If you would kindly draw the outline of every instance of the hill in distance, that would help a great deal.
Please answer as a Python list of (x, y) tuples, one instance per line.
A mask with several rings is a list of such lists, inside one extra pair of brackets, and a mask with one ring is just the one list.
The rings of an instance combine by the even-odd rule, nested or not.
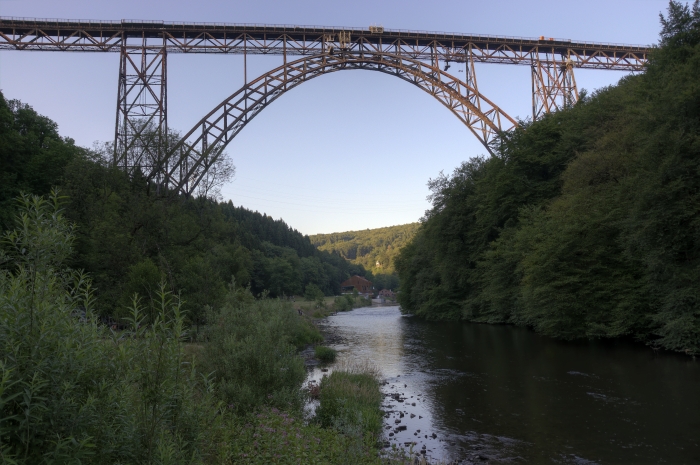
[(394, 260), (400, 249), (409, 243), (416, 233), (420, 223), (416, 223), (372, 229), (313, 235), (309, 236), (312, 243), (320, 250), (335, 253), (355, 264), (361, 265), (374, 274), (394, 274)]

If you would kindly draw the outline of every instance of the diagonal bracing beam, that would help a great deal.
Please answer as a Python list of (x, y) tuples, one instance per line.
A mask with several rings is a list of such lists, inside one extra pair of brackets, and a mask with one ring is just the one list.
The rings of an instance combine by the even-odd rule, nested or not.
[(533, 121), (538, 119), (547, 114), (572, 106), (577, 102), (579, 97), (574, 74), (574, 64), (568, 56), (557, 56), (554, 52), (550, 53), (545, 52), (542, 60), (539, 54), (534, 57), (531, 68), (532, 84), (532, 113)]
[[(472, 66), (471, 73), (471, 84), (465, 83), (437, 67), (435, 62), (428, 63), (403, 56), (384, 53), (352, 52), (330, 49), (328, 53), (300, 59), (283, 65), (257, 78), (226, 99), (195, 125), (167, 155), (166, 160), (169, 169), (161, 175), (171, 188), (190, 194), (196, 188), (228, 143), (262, 110), (285, 92), (315, 77), (342, 70), (366, 70), (377, 71), (397, 77), (414, 85), (429, 93), (454, 113), (484, 145), (491, 152), (490, 144), (499, 133), (517, 127), (517, 122), (480, 93), (473, 85), (475, 81)], [(150, 177), (156, 178), (159, 174), (155, 170), (150, 173)]]
[(147, 174), (151, 172), (157, 173), (154, 180), (159, 181), (165, 159), (168, 132), (167, 127), (167, 54), (165, 46), (157, 47), (146, 44), (145, 38), (140, 45), (127, 44), (126, 40), (122, 40), (120, 59), (119, 81), (113, 162), (117, 166), (132, 175), (137, 171)]

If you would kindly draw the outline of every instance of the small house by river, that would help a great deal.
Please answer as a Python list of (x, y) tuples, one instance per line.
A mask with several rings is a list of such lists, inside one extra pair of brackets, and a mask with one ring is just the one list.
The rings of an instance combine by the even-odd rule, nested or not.
[(374, 290), (372, 282), (358, 275), (355, 275), (347, 280), (341, 283), (341, 292), (345, 293), (348, 292), (352, 292), (356, 289), (359, 293), (365, 295), (369, 295), (373, 294)]

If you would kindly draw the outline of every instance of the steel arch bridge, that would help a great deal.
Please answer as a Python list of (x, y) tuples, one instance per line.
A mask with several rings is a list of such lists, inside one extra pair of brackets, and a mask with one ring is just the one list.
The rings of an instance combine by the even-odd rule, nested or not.
[[(474, 64), (486, 62), (530, 66), (532, 82), (532, 118), (537, 118), (575, 103), (578, 95), (574, 74), (574, 68), (641, 71), (646, 63), (650, 49), (640, 46), (583, 42), (541, 37), (535, 39), (396, 30), (387, 30), (377, 25), (367, 29), (207, 23), (168, 23), (153, 21), (79, 21), (0, 17), (0, 49), (98, 52), (116, 52), (120, 54), (119, 80), (113, 163), (130, 173), (139, 170), (156, 183), (191, 194), (215, 163), (225, 147), (260, 111), (287, 91), (318, 76), (342, 70), (372, 70), (398, 77), (426, 91), (453, 112), (490, 152), (490, 143), (498, 133), (517, 127), (517, 122), (479, 92)], [(247, 54), (270, 54), (283, 56), (282, 65), (247, 83), (203, 118), (178, 142), (170, 142), (167, 123), (167, 57), (168, 53), (218, 53), (243, 55), (245, 69)], [(465, 79), (461, 80), (448, 73), (451, 64), (465, 63)], [(303, 56), (295, 61), (288, 61), (288, 56)]]
[(437, 99), (454, 113), (488, 149), (490, 140), (501, 131), (512, 129), (517, 123), (489, 100), (479, 94), (477, 90), (443, 71), (418, 60), (403, 58), (389, 54), (375, 54), (367, 55), (341, 52), (333, 55), (325, 54), (308, 57), (283, 65), (257, 78), (226, 99), (195, 125), (171, 151), (167, 161), (168, 167), (154, 167), (148, 177), (154, 177), (163, 172), (166, 183), (188, 193), (197, 186), (223, 149), (258, 113), (284, 93), (304, 82), (322, 75), (342, 70), (371, 70), (393, 75), (419, 87)]

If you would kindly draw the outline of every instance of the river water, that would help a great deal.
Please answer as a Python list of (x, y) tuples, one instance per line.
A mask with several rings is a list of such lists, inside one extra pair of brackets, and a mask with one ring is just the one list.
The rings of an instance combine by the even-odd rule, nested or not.
[[(525, 328), (452, 322), (429, 322), (401, 315), (397, 307), (359, 308), (329, 317), (320, 324), (329, 345), (339, 351), (339, 359), (370, 360), (379, 368), (385, 381), (385, 435), (389, 443), (408, 449), (413, 442), (413, 452), (423, 449), (430, 459), (463, 463), (552, 463), (575, 464), (662, 463), (700, 463), (700, 362), (686, 356), (654, 352), (644, 346), (625, 341), (560, 342), (540, 336)], [(321, 378), (317, 367), (310, 377)]]

